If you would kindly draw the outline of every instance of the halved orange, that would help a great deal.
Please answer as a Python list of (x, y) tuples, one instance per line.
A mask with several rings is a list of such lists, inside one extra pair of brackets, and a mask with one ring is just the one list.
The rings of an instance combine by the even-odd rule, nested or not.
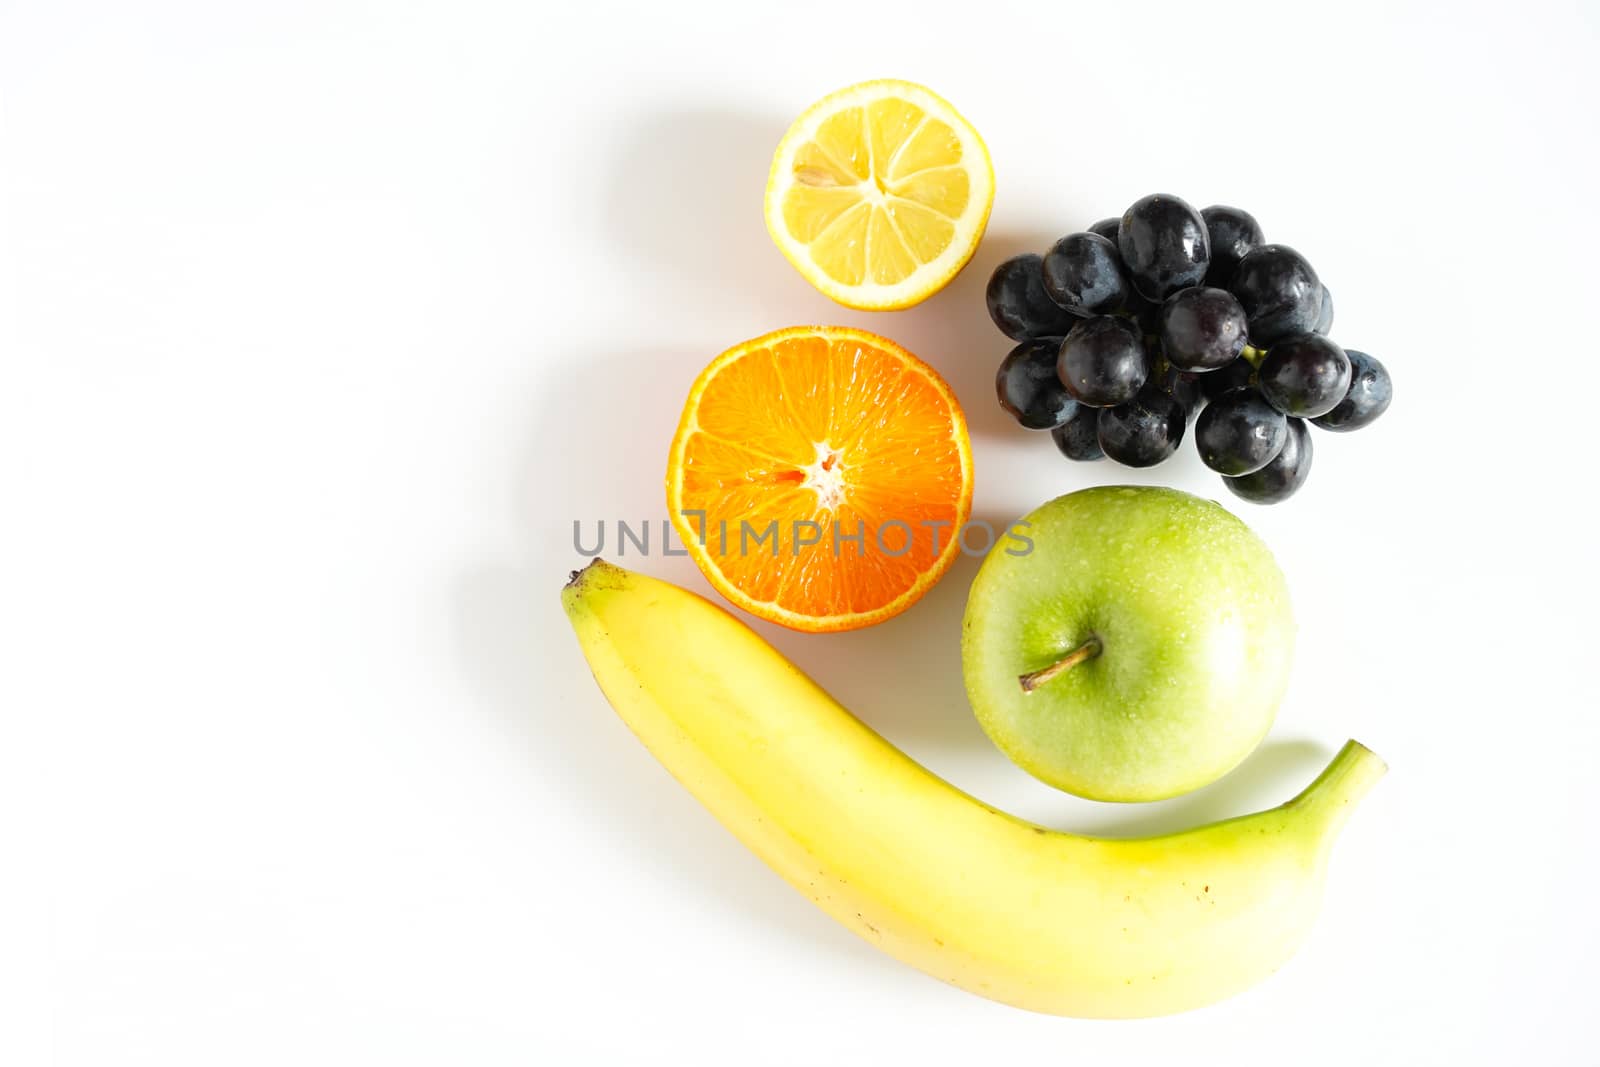
[(669, 513), (684, 545), (713, 586), (733, 603), (757, 616), (808, 633), (854, 629), (886, 620), (913, 604), (944, 574), (960, 551), (958, 533), (970, 514), (974, 479), (965, 415), (950, 389), (935, 371), (896, 343), (862, 330), (843, 327), (797, 327), (764, 335), (728, 350), (714, 360), (694, 382), (671, 447), (666, 479)]

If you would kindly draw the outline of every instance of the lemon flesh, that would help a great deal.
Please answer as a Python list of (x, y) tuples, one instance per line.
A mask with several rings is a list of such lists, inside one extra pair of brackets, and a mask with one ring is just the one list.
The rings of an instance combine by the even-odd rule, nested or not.
[(911, 306), (938, 291), (954, 277), (974, 253), (992, 208), (994, 181), (988, 152), (977, 132), (947, 102), (922, 86), (900, 81), (873, 81), (839, 91), (814, 105), (794, 123), (777, 150), (767, 188), (765, 217), (774, 240), (793, 265), (820, 291), (848, 307), (886, 310)]

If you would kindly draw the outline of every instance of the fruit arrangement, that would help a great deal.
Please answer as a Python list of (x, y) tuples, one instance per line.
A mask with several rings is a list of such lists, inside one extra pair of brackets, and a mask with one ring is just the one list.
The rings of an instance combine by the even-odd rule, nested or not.
[[(935, 370), (887, 337), (842, 326), (798, 326), (762, 335), (723, 351), (691, 383), (667, 457), (665, 487), (672, 529), (712, 587), (739, 610), (802, 632), (838, 632), (881, 623), (913, 606), (963, 552), (986, 556), (966, 600), (960, 652), (966, 694), (983, 730), (1014, 763), (1049, 785), (1098, 801), (1137, 802), (1175, 796), (1214, 781), (1245, 759), (1271, 727), (1288, 682), (1296, 630), (1285, 577), (1262, 540), (1220, 505), (1169, 488), (1114, 486), (1083, 490), (1042, 504), (1000, 539), (969, 546), (975, 465), (959, 400)], [(598, 560), (570, 575), (561, 600), (589, 666), (611, 706), (674, 777), (792, 886), (873, 946), (976, 995), (1040, 1012), (1089, 1017), (1139, 1017), (1183, 1011), (1225, 998), (1265, 978), (1291, 955), (1315, 919), (1331, 847), (1354, 805), (1387, 769), (1375, 754), (1351, 740), (1302, 794), (1276, 808), (1159, 837), (1115, 841), (1055, 831), (999, 812), (938, 778), (873, 731), (732, 614), (679, 587)], [(1302, 256), (1264, 240), (1250, 215), (1155, 195), (1040, 254), (1005, 261), (988, 282), (989, 315), (1017, 343), (996, 376), (1000, 403), (1026, 428), (1048, 431), (1068, 458), (1154, 466), (1178, 449), (1193, 415), (1200, 456), (1243, 499), (1284, 500), (1305, 481), (1313, 448), (1307, 422), (1336, 432), (1361, 428), (1387, 408), (1391, 383), (1381, 363), (1328, 341), (1332, 298)], [(995, 184), (985, 143), (946, 100), (915, 84), (883, 79), (832, 93), (802, 113), (776, 148), (764, 206), (775, 245), (815, 289), (850, 308), (908, 308), (941, 289), (972, 258), (988, 218)]]
[(1314, 450), (1307, 423), (1336, 433), (1357, 430), (1376, 420), (1389, 406), (1393, 385), (1385, 365), (1364, 352), (1342, 348), (1327, 337), (1333, 322), (1333, 296), (1306, 259), (1287, 245), (1267, 244), (1257, 220), (1240, 209), (1217, 205), (1198, 211), (1177, 197), (1157, 193), (1135, 202), (1120, 219), (1106, 219), (1056, 242), (1045, 255), (1021, 254), (998, 265), (987, 284), (986, 303), (994, 325), (1017, 343), (1000, 365), (995, 382), (1000, 405), (1027, 429), (1049, 430), (1061, 453), (1078, 462), (1108, 457), (1131, 467), (1152, 467), (1177, 452), (1192, 417), (1198, 454), (1235, 495), (1259, 505), (1285, 501), (1306, 482)]
[(1144, 1017), (1188, 1010), (1229, 997), (1268, 976), (1294, 952), (1316, 917), (1331, 846), (1356, 803), (1386, 770), (1381, 759), (1350, 741), (1309, 788), (1280, 807), (1162, 837), (1110, 841), (1057, 832), (996, 811), (929, 772), (870, 729), (754, 632), (720, 608), (683, 589), (602, 562), (572, 574), (561, 600), (595, 677), (615, 710), (664, 765), (739, 839), (817, 906), (870, 944), (933, 976), (990, 999), (1041, 1012), (1084, 1017)]

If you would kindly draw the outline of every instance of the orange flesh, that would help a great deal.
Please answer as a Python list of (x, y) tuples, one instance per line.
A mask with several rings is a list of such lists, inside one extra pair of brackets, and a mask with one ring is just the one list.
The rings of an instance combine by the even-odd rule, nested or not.
[(861, 331), (839, 329), (783, 330), (725, 353), (697, 381), (678, 432), (668, 472), (669, 502), (680, 537), (707, 576), (727, 597), (756, 614), (804, 630), (847, 629), (883, 620), (918, 599), (954, 560), (956, 531), (971, 510), (971, 459), (964, 421), (950, 390), (932, 370), (899, 347)]

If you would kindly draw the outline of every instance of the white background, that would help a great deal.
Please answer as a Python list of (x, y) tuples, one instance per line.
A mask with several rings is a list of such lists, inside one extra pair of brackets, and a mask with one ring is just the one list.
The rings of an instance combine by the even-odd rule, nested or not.
[[(13, 1021), (62, 1064), (1019, 1063), (1591, 1062), (1597, 944), (1594, 437), (1599, 12), (1591, 2), (1472, 5), (918, 4), (539, 5), (452, 3), (0, 3), (0, 431), (5, 809), (12, 943), (37, 952)], [(1301, 629), (1293, 686), (1268, 743), (1215, 787), (1153, 807), (1095, 806), (1034, 783), (987, 744), (963, 699), (956, 636), (972, 560), (899, 620), (830, 638), (762, 631), (882, 732), (942, 775), (1021, 815), (1063, 828), (1129, 833), (1174, 828), (1279, 802), (1300, 788), (1348, 735), (1377, 748), (1393, 768), (1344, 835), (1316, 932), (1283, 972), (1232, 1002), (1172, 1019), (1112, 1024), (1033, 1016), (943, 986), (878, 954), (824, 917), (750, 856), (653, 761), (603, 703), (558, 607), (576, 520), (661, 518), (665, 449), (689, 381), (724, 346), (796, 322), (861, 324), (905, 342), (952, 380), (975, 432), (978, 516), (1009, 520), (1059, 492), (1116, 480), (1170, 484), (1232, 501), (1192, 454), (1149, 472), (1071, 465), (997, 411), (990, 379), (1008, 344), (986, 323), (980, 291), (991, 267), (1158, 191), (1243, 206), (1315, 262), (1337, 298), (1336, 339), (1379, 355), (1398, 380), (1394, 408), (1366, 433), (1317, 437), (1316, 471), (1300, 497), (1274, 509), (1235, 505), (1275, 549), (1294, 590)], [(924, 306), (894, 314), (849, 313), (812, 292), (767, 241), (760, 200), (771, 152), (790, 119), (824, 91), (878, 75), (922, 80), (955, 102), (988, 139), (999, 182), (990, 232), (968, 271)], [(704, 591), (686, 559), (632, 562)]]

